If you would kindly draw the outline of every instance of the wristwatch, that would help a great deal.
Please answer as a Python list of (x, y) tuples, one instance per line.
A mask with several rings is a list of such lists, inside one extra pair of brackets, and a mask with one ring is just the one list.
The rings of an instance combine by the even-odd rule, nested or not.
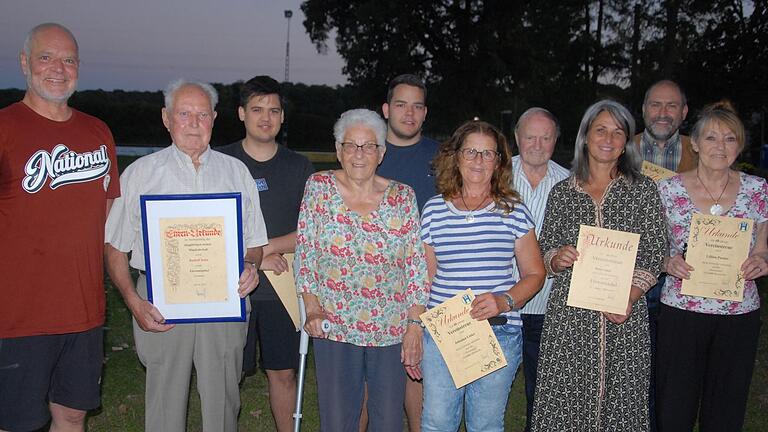
[(408, 318), (407, 320), (406, 318), (406, 325), (413, 324), (418, 326), (422, 328), (426, 328), (425, 327), (422, 321), (417, 319)]
[(503, 295), (505, 298), (507, 304), (510, 308), (510, 311), (515, 311), (516, 309), (515, 301), (513, 297), (508, 293), (504, 291)]

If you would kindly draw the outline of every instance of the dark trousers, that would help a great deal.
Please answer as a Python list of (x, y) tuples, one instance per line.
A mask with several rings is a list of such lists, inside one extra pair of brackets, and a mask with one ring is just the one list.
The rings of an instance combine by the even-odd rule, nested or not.
[(656, 353), (657, 349), (657, 325), (659, 313), (661, 290), (664, 284), (666, 278), (666, 274), (662, 273), (658, 280), (657, 284), (646, 293), (646, 299), (648, 306), (649, 332), (651, 361), (649, 388), (649, 418), (650, 432), (657, 432), (656, 407), (656, 373), (657, 357)]
[(248, 299), (251, 303), (250, 319), (248, 321), (248, 326), (245, 346), (244, 346), (242, 370), (247, 374), (251, 374), (255, 372), (257, 365), (257, 345), (258, 341), (256, 333), (257, 317), (256, 318), (257, 310), (255, 301), (251, 295)]
[(400, 359), (401, 351), (401, 344), (383, 347), (369, 347), (357, 346), (347, 343), (314, 338), (312, 339), (316, 370), (318, 404), (320, 413), (320, 431), (325, 432), (358, 432), (364, 387), (367, 383), (368, 397), (367, 408), (369, 419), (368, 432), (400, 432), (403, 427), (403, 410), (406, 374)]
[(526, 409), (526, 422), (525, 431), (529, 432), (531, 425), (530, 423), (532, 418), (539, 351), (542, 331), (545, 314), (522, 314), (523, 328), (523, 351), (522, 358), (525, 381)]
[(761, 323), (759, 310), (741, 315), (717, 315), (697, 313), (661, 305), (658, 332), (657, 405), (657, 419), (659, 432), (681, 432), (692, 431), (698, 417), (699, 432), (736, 432), (742, 430), (749, 388), (754, 366)]

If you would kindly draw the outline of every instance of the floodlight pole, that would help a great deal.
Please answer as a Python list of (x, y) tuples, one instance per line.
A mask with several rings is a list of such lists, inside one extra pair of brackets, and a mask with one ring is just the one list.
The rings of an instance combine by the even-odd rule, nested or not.
[(290, 22), (292, 15), (292, 10), (284, 10), (284, 16), (287, 20), (287, 34), (286, 43), (285, 66), (285, 78), (284, 80), (286, 83), (289, 82), (289, 63), (290, 41)]

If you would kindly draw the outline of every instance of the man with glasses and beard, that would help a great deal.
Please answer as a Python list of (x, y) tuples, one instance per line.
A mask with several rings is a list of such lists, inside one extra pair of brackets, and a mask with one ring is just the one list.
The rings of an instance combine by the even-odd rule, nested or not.
[[(634, 140), (644, 160), (672, 171), (682, 172), (696, 168), (697, 157), (692, 148), (690, 137), (680, 134), (679, 129), (688, 112), (687, 100), (684, 93), (678, 84), (670, 80), (661, 80), (652, 85), (645, 94), (642, 110), (645, 131), (636, 135)], [(651, 374), (649, 397), (649, 406), (651, 431), (656, 431), (655, 416), (655, 379), (656, 357), (656, 332), (660, 300), (660, 292), (666, 275), (662, 274), (659, 279), (659, 283), (647, 292), (646, 297), (648, 303), (650, 339), (651, 343)]]
[(669, 80), (662, 80), (652, 85), (645, 94), (642, 111), (645, 128), (643, 132), (635, 136), (635, 141), (644, 160), (672, 171), (681, 172), (696, 168), (696, 156), (692, 149), (690, 138), (679, 133), (679, 129), (688, 112), (687, 100), (682, 90), (678, 84)]

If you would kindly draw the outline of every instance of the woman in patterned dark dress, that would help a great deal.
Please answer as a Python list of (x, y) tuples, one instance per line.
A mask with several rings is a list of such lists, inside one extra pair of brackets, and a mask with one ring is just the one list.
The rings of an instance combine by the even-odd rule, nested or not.
[[(659, 196), (654, 182), (640, 173), (641, 157), (630, 140), (634, 135), (634, 120), (626, 108), (614, 101), (600, 101), (589, 107), (582, 119), (576, 140), (571, 176), (554, 187), (549, 197), (540, 241), (548, 274), (555, 278), (543, 328), (532, 428), (533, 432), (554, 431), (625, 431), (640, 432), (649, 430), (648, 409), (648, 392), (650, 360), (647, 307), (643, 293), (656, 283), (665, 252), (665, 225)], [(575, 246), (581, 224), (641, 234), (626, 314), (620, 315), (566, 306), (573, 264), (579, 258)]]

